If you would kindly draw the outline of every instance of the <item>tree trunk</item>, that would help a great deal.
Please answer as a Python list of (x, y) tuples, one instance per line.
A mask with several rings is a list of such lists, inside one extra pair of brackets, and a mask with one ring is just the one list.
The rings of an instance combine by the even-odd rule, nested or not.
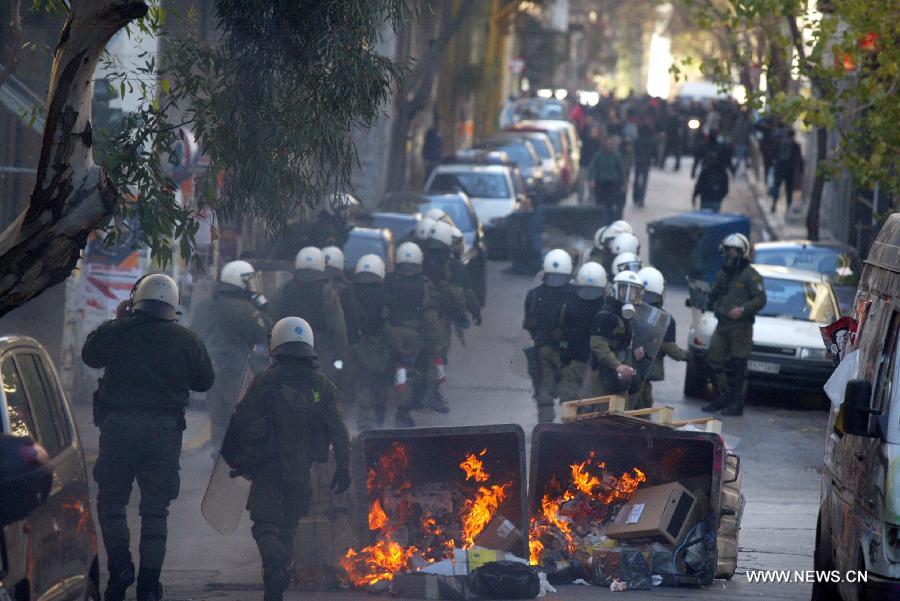
[(0, 236), (0, 315), (5, 314), (41, 293), (45, 289), (66, 279), (75, 266), (89, 235), (111, 215), (118, 199), (118, 192), (109, 178), (94, 164), (92, 152), (91, 102), (93, 94), (93, 76), (98, 58), (112, 36), (129, 22), (147, 14), (148, 6), (141, 0), (72, 0), (70, 11), (54, 54), (48, 98), (46, 120), (35, 186), (28, 206)]
[(806, 219), (807, 235), (810, 241), (818, 241), (820, 237), (819, 219), (824, 186), (824, 177), (821, 167), (827, 157), (828, 130), (825, 127), (819, 127), (816, 132), (816, 173), (811, 192)]

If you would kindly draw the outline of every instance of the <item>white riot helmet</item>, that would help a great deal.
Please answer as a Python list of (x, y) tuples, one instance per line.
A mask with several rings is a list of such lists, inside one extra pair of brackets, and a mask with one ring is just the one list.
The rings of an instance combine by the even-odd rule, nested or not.
[(640, 249), (640, 244), (637, 238), (634, 234), (626, 232), (622, 232), (613, 239), (610, 249), (616, 255), (627, 252), (638, 254)]
[(642, 263), (638, 256), (632, 252), (624, 252), (615, 256), (611, 266), (613, 275), (626, 271), (631, 271), (638, 272), (642, 267)]
[(286, 317), (279, 320), (274, 326), (269, 337), (269, 347), (270, 355), (277, 356), (315, 357), (313, 330), (307, 321), (299, 317)]
[(437, 207), (433, 207), (425, 212), (425, 217), (433, 220), (434, 221), (442, 221), (448, 223), (449, 225), (456, 226), (449, 214), (445, 211)]
[(560, 287), (566, 284), (570, 280), (573, 266), (571, 257), (565, 250), (559, 249), (554, 249), (547, 253), (543, 262), (543, 282), (550, 287)]
[(325, 258), (326, 270), (334, 270), (342, 272), (345, 266), (345, 258), (342, 250), (336, 246), (329, 246), (322, 249), (322, 252)]
[(734, 233), (726, 236), (720, 244), (720, 250), (723, 254), (727, 248), (734, 248), (738, 249), (741, 258), (745, 258), (749, 255), (750, 249), (750, 243), (745, 235), (738, 233)]
[(648, 266), (641, 269), (638, 273), (639, 278), (641, 279), (644, 287), (644, 302), (650, 305), (659, 307), (662, 305), (665, 288), (665, 281), (661, 272), (652, 266)]
[(179, 291), (174, 279), (167, 275), (158, 273), (144, 276), (137, 282), (132, 295), (132, 304), (133, 310), (140, 311), (160, 319), (172, 321), (176, 320), (179, 313), (177, 309), (179, 302)]
[(598, 230), (600, 243), (597, 247), (602, 248), (611, 245), (616, 236), (623, 232), (618, 226), (614, 227), (611, 225)]
[(633, 234), (634, 232), (633, 228), (627, 221), (623, 220), (616, 220), (609, 226), (617, 229), (621, 233), (629, 233)]
[(309, 281), (321, 279), (325, 277), (326, 260), (323, 251), (311, 245), (300, 250), (295, 259), (295, 277), (300, 280)]
[(355, 267), (354, 280), (360, 284), (378, 283), (384, 280), (386, 269), (385, 264), (381, 257), (375, 254), (368, 254), (361, 257), (358, 261)]
[(326, 199), (328, 211), (334, 214), (347, 210), (351, 210), (360, 206), (359, 201), (349, 193), (341, 192), (337, 192), (327, 196)]
[(432, 227), (435, 223), (435, 220), (431, 218), (426, 216), (421, 219), (416, 227), (415, 234), (415, 239), (422, 241), (427, 240), (430, 231)]
[(635, 311), (635, 307), (641, 302), (644, 289), (642, 281), (636, 273), (632, 271), (625, 271), (615, 275), (612, 286), (612, 294), (616, 300), (622, 303), (621, 316), (626, 319), (630, 319), (634, 317)]
[(597, 229), (593, 237), (593, 244), (595, 248), (599, 249), (603, 249), (603, 237), (607, 229), (608, 229), (606, 225)]
[(395, 250), (395, 260), (397, 272), (402, 275), (414, 275), (421, 272), (424, 258), (422, 251), (416, 243), (412, 242), (404, 242)]
[(427, 242), (429, 248), (444, 249), (449, 249), (453, 244), (456, 232), (462, 233), (457, 228), (443, 221), (436, 221), (431, 228)]
[(256, 293), (260, 290), (257, 279), (257, 274), (253, 266), (249, 262), (241, 260), (232, 261), (224, 265), (220, 273), (219, 281)]
[(577, 272), (575, 280), (576, 294), (581, 298), (585, 300), (596, 300), (603, 296), (607, 283), (607, 275), (603, 266), (595, 262), (591, 261), (582, 265)]

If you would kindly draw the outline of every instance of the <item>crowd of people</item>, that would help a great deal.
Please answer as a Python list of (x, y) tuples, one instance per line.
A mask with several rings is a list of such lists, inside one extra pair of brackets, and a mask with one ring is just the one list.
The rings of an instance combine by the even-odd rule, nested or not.
[(581, 156), (582, 178), (579, 187), (579, 200), (583, 203), (590, 193), (597, 205), (604, 209), (607, 223), (621, 219), (630, 183), (632, 203), (637, 207), (643, 206), (651, 167), (666, 168), (672, 159), (674, 171), (680, 170), (683, 156), (693, 156), (691, 175), (696, 181), (690, 204), (695, 208), (718, 211), (729, 190), (729, 180), (741, 170), (753, 167), (753, 146), (758, 147), (762, 160), (762, 174), (771, 196), (774, 213), (783, 187), (786, 206), (790, 208), (793, 194), (802, 179), (803, 155), (792, 128), (773, 117), (758, 117), (731, 98), (703, 101), (678, 99), (669, 101), (654, 97), (630, 95), (622, 101), (610, 95), (592, 107), (575, 103), (571, 104), (568, 119), (577, 125), (582, 144)]

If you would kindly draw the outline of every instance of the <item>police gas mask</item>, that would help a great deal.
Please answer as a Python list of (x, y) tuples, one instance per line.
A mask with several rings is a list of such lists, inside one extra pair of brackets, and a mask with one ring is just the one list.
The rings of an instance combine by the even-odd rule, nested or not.
[(636, 311), (636, 307), (642, 300), (644, 289), (642, 282), (636, 273), (629, 271), (624, 271), (615, 276), (612, 286), (612, 294), (615, 299), (622, 304), (621, 315), (624, 319), (632, 319)]

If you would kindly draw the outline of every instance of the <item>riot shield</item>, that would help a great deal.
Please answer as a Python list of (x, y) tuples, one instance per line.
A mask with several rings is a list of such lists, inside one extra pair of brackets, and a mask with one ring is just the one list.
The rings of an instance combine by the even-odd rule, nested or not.
[(636, 308), (634, 317), (632, 321), (633, 336), (631, 350), (643, 349), (645, 357), (641, 360), (636, 362), (635, 366), (641, 387), (648, 376), (653, 362), (658, 354), (671, 320), (671, 316), (665, 311), (641, 302)]
[[(231, 477), (231, 468), (219, 453), (216, 458), (214, 467), (204, 496), (201, 502), (201, 512), (205, 519), (215, 530), (224, 535), (232, 534), (236, 529), (240, 521), (241, 516), (246, 506), (250, 490), (250, 481), (243, 476)], [(251, 357), (247, 358), (240, 384), (236, 392), (234, 406), (243, 397), (253, 378), (254, 374), (251, 364)]]

